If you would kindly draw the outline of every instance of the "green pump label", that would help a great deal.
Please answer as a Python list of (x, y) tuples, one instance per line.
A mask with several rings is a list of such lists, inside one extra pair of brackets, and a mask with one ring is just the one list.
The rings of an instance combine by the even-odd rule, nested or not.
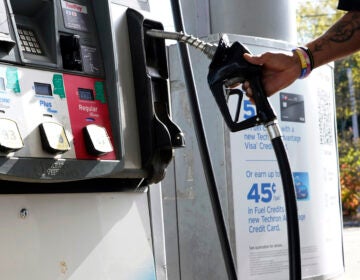
[(6, 75), (7, 83), (6, 88), (11, 90), (15, 93), (21, 93), (19, 81), (17, 68), (12, 67), (8, 67), (6, 70)]
[(65, 92), (63, 80), (63, 76), (60, 74), (54, 74), (53, 77), (53, 89), (54, 87), (53, 93), (59, 96), (61, 99), (66, 97)]
[(105, 102), (106, 104), (104, 89), (104, 83), (100, 81), (96, 81), (94, 86), (96, 94), (95, 97), (95, 99), (100, 101), (100, 102), (104, 104)]

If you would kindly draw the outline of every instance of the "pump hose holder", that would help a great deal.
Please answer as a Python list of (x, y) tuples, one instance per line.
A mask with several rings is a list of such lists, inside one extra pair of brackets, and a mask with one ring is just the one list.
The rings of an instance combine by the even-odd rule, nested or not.
[(163, 30), (162, 23), (147, 19), (140, 13), (132, 9), (126, 11), (132, 62), (135, 97), (136, 101), (139, 132), (142, 165), (149, 173), (149, 177), (143, 182), (146, 184), (156, 183), (160, 181), (164, 178), (167, 167), (173, 156), (173, 149), (185, 146), (184, 136), (181, 130), (172, 120), (170, 116), (170, 110), (168, 84), (168, 74), (166, 52), (165, 44), (163, 40), (157, 40), (146, 35), (146, 31), (154, 28)]

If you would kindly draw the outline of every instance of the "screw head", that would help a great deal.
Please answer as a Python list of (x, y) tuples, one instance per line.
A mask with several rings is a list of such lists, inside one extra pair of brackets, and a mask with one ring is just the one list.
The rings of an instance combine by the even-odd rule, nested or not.
[(28, 210), (26, 208), (22, 208), (20, 211), (20, 218), (25, 219), (29, 214)]

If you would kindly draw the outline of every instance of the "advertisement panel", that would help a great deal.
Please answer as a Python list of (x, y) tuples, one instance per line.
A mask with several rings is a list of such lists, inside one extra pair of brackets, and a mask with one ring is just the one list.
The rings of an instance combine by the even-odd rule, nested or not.
[[(310, 279), (327, 279), (343, 272), (342, 232), (336, 135), (333, 72), (330, 64), (315, 70), (306, 80), (299, 80), (289, 87), (271, 97), (270, 101), (276, 111), (291, 165), (297, 197), (301, 242), (302, 270), (303, 278)], [(234, 197), (234, 209), (237, 261), (239, 278), (252, 280), (273, 279), (288, 279), (288, 263), (286, 215), (281, 177), (273, 148), (265, 127), (258, 126), (241, 132), (230, 134), (232, 174)], [(271, 51), (277, 52), (292, 49), (288, 45), (264, 39), (243, 37), (233, 38), (242, 42), (255, 54)], [(247, 100), (243, 103), (242, 118), (247, 119), (255, 114), (255, 106)]]

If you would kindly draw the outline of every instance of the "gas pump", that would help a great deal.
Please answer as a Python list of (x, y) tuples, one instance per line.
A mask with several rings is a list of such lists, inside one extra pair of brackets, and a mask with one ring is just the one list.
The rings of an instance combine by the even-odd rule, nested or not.
[[(160, 191), (158, 184), (165, 175), (166, 169), (172, 158), (173, 149), (184, 145), (183, 135), (179, 127), (170, 119), (167, 75), (143, 92), (137, 86), (146, 79), (146, 72), (133, 73), (127, 28), (126, 11), (130, 7), (149, 14), (149, 3), (144, 1), (112, 0), (107, 1), (85, 0), (0, 0), (0, 207), (2, 228), (0, 236), (0, 246), (4, 251), (0, 254), (2, 279), (166, 279), (165, 265), (156, 258), (163, 258), (163, 245), (161, 212)], [(152, 64), (146, 66), (160, 73), (166, 73), (165, 45), (156, 46), (157, 54), (151, 53), (154, 48), (146, 48), (146, 57)]]
[[(92, 1), (88, 0), (68, 1), (63, 0), (55, 1), (34, 1), (2, 0), (1, 4), (7, 12), (2, 14), (4, 18), (1, 33), (0, 78), (1, 82), (0, 117), (1, 127), (0, 138), (1, 162), (0, 173), (1, 179), (29, 182), (54, 182), (75, 181), (94, 178), (121, 178), (134, 187), (159, 182), (164, 176), (166, 167), (172, 158), (172, 148), (183, 145), (183, 136), (180, 129), (170, 119), (166, 78), (162, 85), (150, 89), (141, 96), (133, 94), (131, 67), (128, 51), (127, 40), (119, 29), (126, 7), (107, 1)], [(157, 59), (165, 61), (165, 51), (152, 57), (155, 64)], [(161, 92), (162, 99), (152, 100), (153, 91)], [(135, 79), (142, 79), (139, 75)], [(135, 88), (139, 84), (135, 81)]]

